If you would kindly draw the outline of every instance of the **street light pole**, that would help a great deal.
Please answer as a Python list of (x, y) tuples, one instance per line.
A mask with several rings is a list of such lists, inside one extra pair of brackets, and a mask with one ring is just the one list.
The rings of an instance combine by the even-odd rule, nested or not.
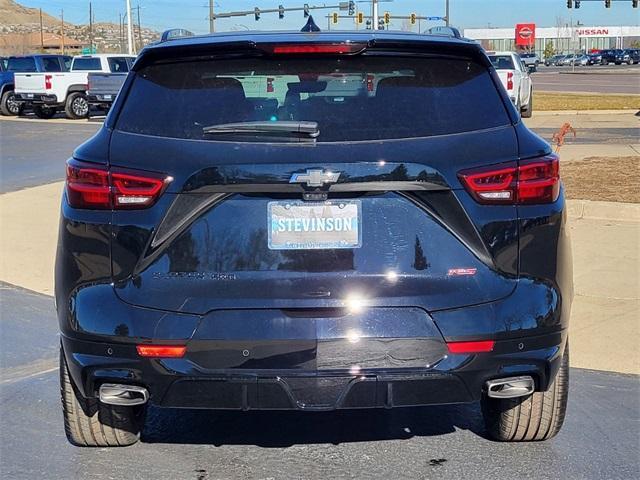
[(128, 51), (129, 55), (133, 55), (134, 52), (133, 47), (133, 34), (132, 29), (131, 8), (131, 4), (130, 0), (126, 0), (126, 5), (127, 11), (126, 15), (127, 17), (127, 27), (128, 47)]
[(378, 0), (372, 0), (372, 16), (373, 28), (375, 31), (378, 27), (379, 16), (378, 15)]
[(215, 29), (214, 20), (214, 0), (209, 0), (209, 31), (210, 33), (214, 33)]
[(449, 19), (450, 13), (449, 4), (449, 0), (445, 0), (445, 25), (448, 26), (450, 25), (450, 21)]

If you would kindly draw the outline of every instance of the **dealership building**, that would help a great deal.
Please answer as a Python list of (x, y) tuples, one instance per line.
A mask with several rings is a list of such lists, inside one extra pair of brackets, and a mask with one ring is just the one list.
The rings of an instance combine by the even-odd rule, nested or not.
[(464, 37), (477, 40), (485, 49), (499, 51), (533, 50), (541, 56), (547, 43), (551, 41), (556, 51), (560, 53), (566, 53), (614, 48), (628, 48), (635, 42), (640, 42), (640, 26), (583, 26), (538, 27), (534, 24), (520, 24), (513, 28), (472, 28), (464, 29)]

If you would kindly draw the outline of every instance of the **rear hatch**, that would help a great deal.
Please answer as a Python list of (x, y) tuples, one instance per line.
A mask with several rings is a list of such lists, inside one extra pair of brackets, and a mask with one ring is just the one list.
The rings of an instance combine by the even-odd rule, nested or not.
[(517, 160), (517, 141), (506, 107), (486, 64), (467, 54), (441, 56), (433, 52), (407, 58), (402, 51), (370, 48), (358, 55), (277, 55), (253, 52), (215, 60), (178, 58), (139, 64), (115, 124), (110, 151), (111, 167), (159, 173), (173, 177), (159, 200), (150, 209), (113, 211), (112, 269), (118, 296), (132, 304), (166, 310), (203, 314), (220, 309), (275, 309), (372, 306), (417, 307), (430, 311), (488, 302), (511, 294), (517, 281), (517, 231), (515, 205), (482, 206), (474, 202), (457, 178), (461, 170)]

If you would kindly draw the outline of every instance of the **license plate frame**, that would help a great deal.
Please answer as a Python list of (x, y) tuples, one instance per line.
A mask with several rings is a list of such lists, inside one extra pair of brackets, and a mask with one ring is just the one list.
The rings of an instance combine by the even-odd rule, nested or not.
[[(353, 249), (362, 247), (362, 207), (361, 200), (330, 200), (322, 202), (308, 202), (300, 200), (272, 201), (268, 202), (267, 210), (268, 249), (273, 250), (314, 250)], [(284, 231), (283, 224), (279, 220), (284, 220)]]

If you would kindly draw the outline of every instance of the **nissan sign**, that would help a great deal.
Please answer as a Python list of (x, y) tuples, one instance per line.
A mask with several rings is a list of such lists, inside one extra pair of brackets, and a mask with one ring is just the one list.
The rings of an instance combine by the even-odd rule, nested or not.
[(515, 30), (515, 42), (517, 46), (530, 46), (534, 45), (535, 41), (535, 24), (531, 23), (526, 24), (517, 24)]

